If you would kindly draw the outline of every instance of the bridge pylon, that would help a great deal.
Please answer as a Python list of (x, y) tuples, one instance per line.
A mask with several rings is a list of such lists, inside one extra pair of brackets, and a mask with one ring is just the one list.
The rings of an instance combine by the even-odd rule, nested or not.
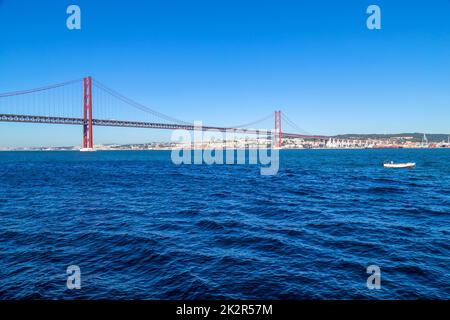
[(88, 151), (93, 150), (93, 135), (92, 112), (92, 78), (89, 76), (83, 79), (83, 93), (84, 91), (83, 98), (83, 144), (82, 151)]
[(275, 142), (274, 140), (275, 147), (281, 148), (282, 140), (282, 122), (281, 117), (282, 119), (281, 112), (282, 111), (275, 111), (274, 114), (274, 126)]

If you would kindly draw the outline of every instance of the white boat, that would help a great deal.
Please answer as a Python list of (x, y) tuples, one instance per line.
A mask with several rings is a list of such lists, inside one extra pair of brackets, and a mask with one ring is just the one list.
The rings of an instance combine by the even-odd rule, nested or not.
[(384, 163), (384, 167), (387, 168), (412, 168), (416, 166), (416, 163), (411, 162), (403, 163), (395, 163), (391, 161), (391, 162)]
[(95, 149), (91, 148), (82, 148), (81, 147), (80, 152), (95, 152)]

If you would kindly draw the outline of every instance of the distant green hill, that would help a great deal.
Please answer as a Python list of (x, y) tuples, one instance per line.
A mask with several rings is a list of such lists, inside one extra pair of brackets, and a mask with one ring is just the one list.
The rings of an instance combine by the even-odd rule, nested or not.
[[(424, 133), (400, 133), (398, 134), (347, 134), (334, 136), (334, 138), (345, 139), (388, 139), (397, 138), (400, 140), (406, 140), (411, 141), (418, 142), (422, 141)], [(449, 134), (425, 134), (429, 142), (436, 142), (447, 141), (449, 137)]]

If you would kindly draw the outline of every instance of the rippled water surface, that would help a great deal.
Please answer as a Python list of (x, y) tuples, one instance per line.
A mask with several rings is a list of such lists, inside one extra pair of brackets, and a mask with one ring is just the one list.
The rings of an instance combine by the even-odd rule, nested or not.
[[(133, 151), (84, 153), (72, 152), (0, 152), (0, 299), (38, 298), (73, 299), (125, 299), (265, 298), (269, 299), (354, 298), (450, 298), (450, 149), (435, 150), (313, 150), (281, 151), (281, 171), (275, 176), (260, 176), (258, 166), (242, 165), (208, 165), (176, 166), (170, 162), (170, 151)], [(66, 286), (66, 267), (73, 264), (81, 268), (81, 290), (68, 290)], [(368, 290), (366, 267), (374, 263), (381, 268), (381, 290)], [(405, 170), (383, 169), (382, 162), (386, 160), (417, 162), (417, 168)]]

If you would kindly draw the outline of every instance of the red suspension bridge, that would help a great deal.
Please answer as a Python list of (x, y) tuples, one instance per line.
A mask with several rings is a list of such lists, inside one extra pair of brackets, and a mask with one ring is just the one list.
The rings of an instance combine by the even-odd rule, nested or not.
[[(94, 147), (93, 126), (125, 127), (163, 129), (177, 129), (228, 132), (251, 134), (261, 134), (262, 130), (250, 129), (271, 118), (272, 114), (252, 122), (243, 125), (226, 127), (214, 126), (204, 126), (198, 127), (192, 123), (186, 122), (166, 115), (130, 99), (125, 96), (95, 80), (90, 77), (28, 90), (24, 90), (0, 94), (0, 121), (7, 122), (76, 125), (83, 126), (83, 149), (90, 149)], [(329, 137), (306, 134), (292, 121), (280, 111), (274, 111), (274, 127), (272, 132), (276, 135), (275, 146), (281, 146), (282, 138), (298, 138), (320, 140), (325, 140)], [(290, 133), (282, 131), (282, 120), (298, 133)], [(82, 109), (79, 107), (82, 99)], [(97, 89), (93, 95), (93, 88)]]

